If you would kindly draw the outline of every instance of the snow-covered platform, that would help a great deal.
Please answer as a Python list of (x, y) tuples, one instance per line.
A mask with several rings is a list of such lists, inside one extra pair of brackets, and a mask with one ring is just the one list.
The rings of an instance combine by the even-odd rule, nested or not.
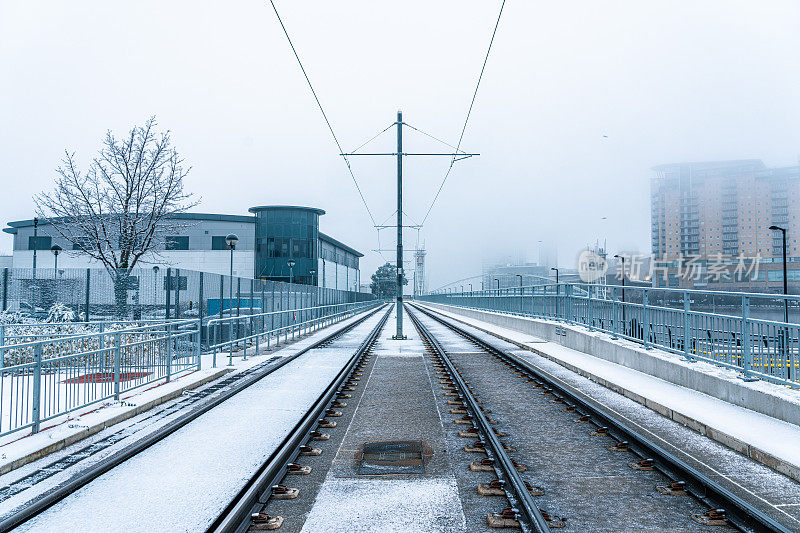
[(680, 456), (684, 461), (793, 530), (800, 530), (800, 485), (797, 481), (800, 427), (736, 406), (724, 401), (668, 382), (602, 359), (535, 337), (524, 331), (498, 326), (485, 320), (464, 316), (457, 307), (421, 304), (445, 317), (465, 325), (485, 341), (526, 360), (541, 371), (590, 397), (614, 412), (616, 416), (665, 448)]
[[(365, 383), (363, 394), (359, 399), (333, 463), (324, 480), (302, 527), (302, 532), (333, 531), (401, 531), (464, 532), (466, 528), (457, 482), (446, 448), (444, 433), (431, 378), (424, 359), (425, 349), (410, 319), (406, 315), (403, 325), (407, 340), (393, 340), (396, 308), (372, 351), (375, 359)], [(421, 441), (430, 452), (423, 475), (359, 475), (354, 458), (362, 443), (393, 440)]]
[[(380, 318), (379, 313), (339, 338), (333, 345), (313, 350), (290, 362), (123, 464), (95, 480), (22, 526), (21, 531), (201, 531), (210, 524), (284, 438), (355, 351)], [(346, 326), (354, 317), (335, 326), (318, 332), (276, 352), (239, 363), (250, 365), (258, 364), (271, 357), (289, 357), (336, 329)], [(31, 494), (22, 493), (0, 503), (0, 513), (5, 513), (22, 504)], [(36, 491), (41, 492), (67, 479), (73, 473), (66, 471), (55, 476)]]
[(175, 375), (169, 382), (161, 381), (154, 383), (148, 387), (135, 389), (122, 394), (119, 401), (111, 399), (87, 406), (51, 420), (44, 424), (40, 432), (32, 435), (26, 430), (0, 437), (0, 476), (64, 449), (123, 423), (131, 423), (136, 418), (193, 391), (226, 375), (240, 373), (260, 364), (273, 357), (288, 357), (307, 347), (332, 331), (344, 327), (362, 315), (358, 315), (309, 335), (305, 332), (295, 340), (276, 342), (273, 337), (269, 348), (265, 340), (260, 346), (260, 355), (252, 355), (256, 348), (250, 347), (246, 355), (241, 351), (235, 352), (230, 365), (228, 352), (206, 353), (201, 356), (201, 370), (191, 370)]

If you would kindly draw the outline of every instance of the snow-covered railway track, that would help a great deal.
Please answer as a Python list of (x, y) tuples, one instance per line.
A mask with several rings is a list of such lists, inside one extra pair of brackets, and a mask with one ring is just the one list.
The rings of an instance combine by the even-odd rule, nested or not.
[[(548, 526), (580, 530), (612, 530), (669, 528), (676, 531), (700, 530), (715, 524), (715, 530), (736, 529), (744, 531), (792, 531), (751, 502), (741, 497), (690, 464), (642, 431), (629, 424), (611, 409), (567, 383), (456, 323), (426, 308), (415, 306), (410, 314), (432, 340), (429, 345), (446, 379), (460, 395), (465, 415), (478, 439), (471, 448), (485, 458), (480, 462), (499, 474), (494, 488), (505, 493), (514, 507), (497, 515), (512, 524), (515, 520), (526, 530), (543, 531), (539, 518), (543, 515)], [(518, 472), (506, 468), (509, 448), (522, 470), (528, 469), (529, 484), (520, 486)], [(498, 451), (496, 442), (502, 429), (508, 431), (514, 443), (502, 442)], [(538, 509), (546, 506), (571, 518), (565, 521)], [(503, 425), (483, 427), (488, 412)], [(530, 509), (530, 488), (538, 497)], [(628, 521), (616, 524), (613, 517), (626, 516)], [(465, 346), (448, 353), (449, 347), (460, 343)], [(641, 490), (643, 479), (649, 492)], [(558, 493), (568, 487), (569, 493)]]
[[(118, 429), (47, 464), (9, 483), (0, 490), (0, 503), (34, 486), (75, 467), (80, 469), (64, 481), (42, 492), (23, 504), (0, 517), (0, 531), (8, 531), (22, 524), (56, 504), (109, 471), (168, 437), (209, 411), (235, 396), (264, 378), (315, 349), (325, 348), (379, 312), (382, 307), (368, 313), (287, 357), (273, 357), (244, 371), (229, 375), (183, 397), (179, 400), (142, 417), (134, 423)], [(111, 453), (106, 452), (112, 446), (130, 437), (137, 438), (137, 433), (147, 433), (149, 428), (149, 434)], [(161, 423), (160, 427), (152, 432), (152, 427)], [(80, 468), (81, 463), (87, 464), (87, 468)]]
[(358, 372), (365, 364), (364, 360), (375, 343), (394, 306), (390, 306), (386, 312), (345, 365), (290, 432), (208, 529), (209, 532), (239, 532), (251, 529), (271, 529), (279, 527), (283, 520), (281, 516), (271, 516), (263, 511), (270, 498), (293, 497), (295, 489), (278, 484), (287, 474), (304, 467), (293, 462), (303, 455), (313, 455), (318, 452), (311, 445), (315, 441), (328, 439), (323, 430), (333, 424), (324, 418), (326, 412), (334, 412), (334, 408), (339, 406), (340, 400), (350, 396), (344, 391), (351, 390), (355, 383), (353, 374)]

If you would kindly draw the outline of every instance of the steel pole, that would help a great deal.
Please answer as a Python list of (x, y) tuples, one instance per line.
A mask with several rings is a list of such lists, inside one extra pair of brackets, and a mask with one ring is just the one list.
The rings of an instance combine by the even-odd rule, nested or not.
[[(787, 262), (786, 239), (786, 229), (782, 229), (782, 249), (783, 271), (783, 292), (786, 297), (788, 294), (788, 283)], [(788, 324), (788, 298), (784, 297), (784, 322)]]
[(396, 288), (397, 292), (396, 297), (396, 334), (393, 338), (400, 340), (406, 338), (403, 334), (403, 288), (402, 284), (403, 276), (403, 254), (402, 231), (402, 214), (403, 210), (402, 197), (402, 112), (398, 111), (397, 116), (397, 225), (397, 256), (396, 260), (397, 278)]

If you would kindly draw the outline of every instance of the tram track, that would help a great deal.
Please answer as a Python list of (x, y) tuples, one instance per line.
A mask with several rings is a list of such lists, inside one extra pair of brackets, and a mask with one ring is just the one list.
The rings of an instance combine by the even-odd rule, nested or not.
[(188, 411), (138, 440), (107, 456), (72, 476), (67, 480), (37, 496), (22, 506), (7, 513), (0, 519), (0, 532), (9, 531), (49, 508), (112, 469), (151, 447), (209, 411), (293, 361), (313, 350), (326, 347), (373, 316), (386, 306), (382, 306), (368, 312), (345, 326), (334, 331), (290, 356), (282, 358), (271, 358), (242, 372), (230, 375), (193, 392), (175, 403), (144, 418), (136, 424), (119, 430), (46, 465), (0, 489), (0, 501), (9, 498), (46, 479), (99, 454), (120, 441), (144, 430), (158, 418), (164, 418), (183, 410)]
[[(498, 474), (498, 482), (489, 487), (502, 490), (508, 485), (511, 491), (505, 490), (512, 507), (501, 511), (494, 519), (498, 524), (520, 525), (524, 531), (532, 531), (543, 533), (550, 531), (547, 521), (531, 495), (531, 488), (518, 472), (518, 466), (510, 456), (478, 401), (444, 349), (435, 337), (413, 312), (409, 312), (409, 316), (424, 342), (433, 353), (449, 377), (448, 383), (452, 383), (460, 396), (455, 397), (454, 402), (461, 400), (468, 413), (462, 420), (471, 420), (482, 436), (481, 442), (488, 446), (486, 453), (488, 461), (483, 462), (486, 466), (495, 468)], [(522, 510), (521, 516), (515, 506), (519, 506)], [(492, 520), (491, 514), (486, 520)]]
[(310, 445), (313, 441), (326, 440), (330, 437), (319, 430), (336, 425), (319, 416), (328, 413), (335, 413), (334, 407), (345, 406), (339, 400), (351, 397), (346, 391), (352, 390), (358, 380), (353, 374), (358, 374), (392, 312), (391, 305), (348, 361), (295, 426), (206, 531), (210, 533), (229, 533), (246, 531), (250, 529), (261, 530), (277, 529), (283, 522), (283, 517), (270, 515), (265, 512), (267, 504), (271, 498), (289, 499), (297, 497), (297, 490), (279, 483), (288, 474), (302, 472), (305, 467), (294, 462), (302, 455), (316, 455), (322, 452)]
[[(616, 415), (613, 410), (606, 407), (557, 377), (545, 372), (510, 352), (499, 348), (449, 320), (444, 319), (427, 309), (414, 305), (410, 313), (415, 323), (422, 324), (421, 315), (475, 346), (490, 361), (490, 356), (507, 367), (510, 376), (516, 375), (532, 385), (534, 391), (551, 399), (547, 402), (558, 406), (574, 418), (573, 422), (589, 425), (595, 429), (589, 433), (613, 439), (610, 450), (635, 454), (638, 458), (630, 467), (655, 471), (663, 476), (665, 481), (659, 485), (669, 493), (686, 494), (705, 507), (706, 511), (692, 516), (693, 520), (699, 524), (728, 526), (743, 531), (791, 531), (755, 506), (732, 492), (691, 465)], [(535, 528), (528, 509), (531, 504), (518, 497), (527, 494), (518, 483), (513, 482), (516, 472), (509, 473), (501, 454), (497, 455), (494, 430), (491, 425), (483, 428), (481, 423), (486, 417), (469, 400), (469, 382), (459, 374), (459, 362), (446, 354), (442, 358), (442, 341), (434, 339), (430, 344), (434, 354), (441, 359), (453, 382), (460, 390), (468, 410), (491, 452), (486, 454), (489, 459), (495, 458), (492, 464), (501, 466), (497, 473), (508, 478), (506, 483), (497, 484), (505, 488), (513, 508), (506, 515), (519, 517), (522, 527)], [(423, 336), (434, 337), (433, 333), (420, 331)]]

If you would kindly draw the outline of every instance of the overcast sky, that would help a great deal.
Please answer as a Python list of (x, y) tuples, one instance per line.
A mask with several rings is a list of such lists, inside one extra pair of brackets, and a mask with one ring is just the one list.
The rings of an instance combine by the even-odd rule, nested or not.
[[(505, 253), (537, 260), (538, 240), (557, 240), (560, 264), (572, 268), (580, 247), (608, 238), (610, 250), (650, 250), (649, 179), (652, 165), (681, 161), (760, 158), (769, 166), (797, 165), (800, 140), (800, 1), (585, 1), (539, 2), (508, 0), (462, 147), (482, 155), (457, 163), (420, 236), (427, 248), (430, 286), (479, 273), (481, 262)], [(268, 2), (252, 0), (218, 2), (141, 0), (135, 2), (0, 0), (0, 210), (2, 223), (33, 216), (32, 195), (50, 187), (64, 148), (76, 151), (83, 162), (96, 151), (107, 128), (122, 133), (155, 114), (193, 168), (185, 186), (203, 199), (198, 211), (243, 214), (254, 204), (295, 204), (322, 207), (321, 230), (364, 252), (364, 280), (381, 262), (375, 232)], [(406, 122), (456, 144), (501, 2), (497, 1), (279, 1), (278, 7), (343, 147), (351, 150), (392, 122), (401, 108)], [(405, 210), (414, 222), (422, 219), (448, 165), (446, 158), (420, 158), (405, 162)], [(387, 158), (355, 161), (354, 170), (376, 219), (383, 222), (395, 209), (395, 162)], [(406, 132), (406, 149), (443, 149), (420, 135)], [(371, 146), (376, 150), (392, 150), (395, 140), (388, 131)], [(394, 246), (393, 230), (382, 231), (382, 247)], [(11, 238), (2, 233), (0, 252), (10, 252)], [(417, 231), (406, 231), (406, 246), (415, 247)]]

